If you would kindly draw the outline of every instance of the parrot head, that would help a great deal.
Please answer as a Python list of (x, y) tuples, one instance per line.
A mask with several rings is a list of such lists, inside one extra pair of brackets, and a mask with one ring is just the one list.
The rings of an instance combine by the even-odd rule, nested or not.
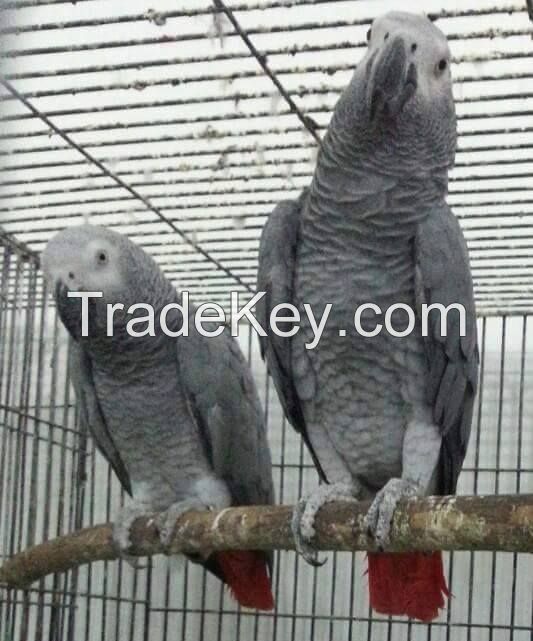
[[(54, 296), (58, 312), (64, 325), (75, 340), (79, 340), (81, 335), (81, 299), (68, 296), (69, 292), (102, 292), (102, 297), (88, 299), (89, 337), (107, 326), (107, 304), (123, 303), (125, 309), (135, 303), (146, 303), (158, 307), (161, 296), (169, 296), (173, 289), (153, 259), (137, 245), (121, 234), (100, 226), (86, 224), (68, 228), (55, 235), (48, 243), (41, 257), (41, 264), (50, 289)], [(116, 317), (120, 323), (121, 316), (117, 313)]]
[(404, 159), (415, 159), (431, 166), (446, 167), (453, 165), (456, 145), (456, 121), (450, 69), (451, 56), (446, 37), (426, 16), (402, 12), (390, 12), (376, 19), (367, 33), (368, 49), (363, 59), (356, 69), (349, 97), (358, 103), (357, 125), (375, 143), (380, 134), (397, 165), (399, 155)]

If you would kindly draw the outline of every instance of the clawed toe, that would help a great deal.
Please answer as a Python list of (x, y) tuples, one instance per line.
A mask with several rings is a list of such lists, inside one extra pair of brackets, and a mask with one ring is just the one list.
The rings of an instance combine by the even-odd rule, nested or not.
[(364, 519), (364, 523), (367, 530), (370, 535), (376, 538), (376, 533), (379, 515), (379, 510), (380, 500), (378, 500), (379, 494), (378, 494), (372, 503)]
[(117, 517), (113, 526), (113, 541), (119, 552), (121, 558), (130, 565), (133, 569), (139, 569), (147, 567), (140, 562), (138, 558), (128, 554), (126, 552), (131, 546), (130, 530), (133, 523), (136, 519), (147, 514), (148, 510), (147, 506), (140, 504), (134, 503), (123, 508)]
[(391, 526), (395, 510), (399, 501), (404, 498), (409, 498), (420, 494), (420, 488), (416, 483), (402, 479), (391, 479), (377, 494), (365, 518), (365, 524), (369, 532), (374, 538), (380, 549), (384, 549), (390, 543), (390, 534)]
[(304, 535), (303, 530), (305, 529), (303, 524), (304, 520), (304, 515), (306, 508), (306, 501), (300, 498), (294, 509), (292, 517), (291, 526), (297, 553), (302, 556), (307, 563), (314, 567), (319, 567), (325, 564), (328, 559), (319, 560), (317, 551), (311, 546), (309, 539)]
[(158, 530), (161, 543), (167, 547), (171, 542), (176, 522), (179, 517), (186, 512), (194, 510), (200, 510), (204, 511), (209, 508), (198, 500), (194, 499), (188, 499), (174, 503), (166, 510), (155, 517), (154, 522)]
[(169, 544), (173, 533), (173, 528), (175, 523), (175, 519), (172, 520), (172, 518), (168, 511), (158, 514), (154, 519), (154, 523), (157, 529), (161, 543), (165, 546)]
[[(154, 512), (144, 504), (134, 502), (121, 510), (113, 526), (113, 541), (122, 559), (136, 570), (147, 566), (141, 563), (138, 558), (127, 553), (131, 546), (130, 529), (136, 519)], [(154, 523), (158, 531), (161, 542), (166, 548), (171, 542), (176, 520), (184, 513), (193, 510), (205, 510), (210, 508), (197, 499), (187, 499), (173, 504), (165, 511), (158, 514), (154, 517)]]
[(355, 495), (357, 491), (356, 487), (345, 484), (322, 484), (318, 489), (307, 497), (299, 500), (294, 509), (291, 524), (296, 549), (306, 562), (315, 567), (319, 567), (325, 564), (328, 559), (320, 560), (316, 551), (311, 543), (316, 534), (314, 524), (317, 513), (324, 504), (337, 500), (356, 501)]

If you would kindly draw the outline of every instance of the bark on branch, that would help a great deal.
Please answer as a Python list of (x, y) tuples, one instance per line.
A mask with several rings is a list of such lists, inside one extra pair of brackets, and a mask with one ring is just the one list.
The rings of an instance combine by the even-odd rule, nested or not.
[[(523, 495), (436, 497), (409, 500), (400, 504), (395, 514), (389, 551), (424, 550), (486, 550), (520, 552), (533, 552), (533, 494)], [(295, 549), (290, 527), (292, 510), (290, 506), (233, 507), (219, 512), (190, 512), (177, 519), (171, 544), (166, 548), (161, 544), (152, 518), (148, 516), (136, 520), (131, 531), (132, 547), (128, 552), (135, 556), (147, 556), (158, 554), (194, 553), (200, 551), (234, 549)], [(46, 542), (28, 549), (9, 559), (0, 569), (0, 583), (8, 587), (25, 587), (48, 574), (66, 571), (93, 561), (118, 559), (119, 555), (113, 544), (111, 523), (84, 529)], [(316, 521), (316, 548), (324, 550), (359, 550), (376, 551), (374, 543), (365, 530), (363, 522), (369, 503), (339, 503), (326, 504), (321, 510)]]

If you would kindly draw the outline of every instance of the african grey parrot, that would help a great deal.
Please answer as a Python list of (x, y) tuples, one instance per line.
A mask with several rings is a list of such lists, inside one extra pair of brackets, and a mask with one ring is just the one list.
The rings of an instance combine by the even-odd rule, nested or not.
[[(368, 34), (368, 50), (338, 102), (318, 157), (312, 183), (297, 200), (281, 202), (270, 215), (261, 237), (257, 290), (266, 294), (258, 303), (258, 319), (266, 330), (272, 310), (279, 304), (293, 303), (301, 315), (300, 329), (291, 337), (279, 337), (270, 329), (259, 342), (288, 419), (307, 443), (323, 484), (295, 509), (294, 525), (297, 547), (312, 562), (313, 517), (324, 502), (340, 498), (374, 499), (366, 518), (369, 529), (382, 548), (387, 545), (393, 511), (401, 497), (454, 493), (468, 442), (477, 383), (478, 355), (473, 288), (466, 245), (458, 222), (445, 202), (449, 168), (453, 165), (456, 145), (456, 123), (450, 71), (450, 53), (445, 36), (425, 17), (395, 11), (375, 20)], [(370, 605), (379, 612), (428, 620), (435, 618), (448, 593), (440, 554), (369, 554)], [(411, 307), (415, 320), (414, 331), (404, 337), (395, 337), (385, 326), (375, 337), (363, 336), (383, 323), (386, 310), (397, 302)], [(427, 337), (421, 333), (422, 304), (463, 304), (466, 314), (466, 330), (462, 336), (458, 310), (448, 310), (445, 336), (441, 336), (439, 311), (430, 311)], [(321, 338), (312, 350), (314, 332), (303, 304), (310, 305), (316, 318), (321, 315), (329, 302), (332, 307)], [(397, 333), (410, 328), (406, 309), (394, 312), (391, 323)], [(355, 330), (354, 311), (365, 302), (379, 305), (382, 315), (367, 307), (360, 315), (361, 332)]]
[[(206, 337), (197, 332), (193, 321), (194, 307), (190, 306), (189, 335), (172, 337), (160, 329), (160, 310), (169, 303), (180, 303), (181, 297), (149, 255), (127, 238), (111, 230), (88, 224), (60, 231), (48, 244), (42, 256), (42, 266), (54, 290), (58, 314), (71, 336), (70, 369), (82, 420), (87, 424), (98, 447), (113, 468), (125, 490), (133, 497), (133, 503), (122, 510), (115, 520), (114, 539), (123, 552), (130, 546), (129, 527), (138, 515), (166, 511), (159, 523), (162, 541), (168, 541), (177, 515), (191, 509), (221, 509), (231, 505), (272, 504), (274, 499), (270, 453), (257, 392), (247, 362), (227, 329), (218, 337)], [(244, 551), (207, 554), (195, 559), (227, 584), (240, 605), (260, 609), (273, 609), (270, 579), (272, 557), (262, 552)], [(155, 336), (131, 337), (126, 322), (136, 318), (138, 334), (147, 328), (145, 309), (128, 315), (128, 307), (142, 303), (154, 306)], [(80, 298), (68, 298), (68, 291), (103, 292), (102, 297), (89, 299), (88, 336), (82, 337)], [(167, 315), (167, 327), (177, 333), (185, 320), (176, 308)], [(115, 311), (111, 338), (106, 331), (107, 304), (123, 303), (124, 309)]]

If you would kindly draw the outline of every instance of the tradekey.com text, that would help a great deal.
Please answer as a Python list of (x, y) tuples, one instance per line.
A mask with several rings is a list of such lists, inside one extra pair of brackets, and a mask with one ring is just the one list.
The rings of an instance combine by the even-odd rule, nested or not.
[[(150, 304), (138, 303), (131, 305), (125, 310), (125, 304), (119, 303), (106, 303), (106, 329), (108, 338), (113, 336), (115, 314), (120, 311), (131, 317), (126, 323), (126, 332), (132, 337), (156, 336), (156, 327), (170, 337), (189, 336), (191, 320), (197, 332), (206, 337), (217, 337), (229, 326), (232, 335), (237, 338), (241, 321), (247, 321), (257, 334), (264, 336), (271, 332), (280, 337), (292, 337), (299, 331), (303, 315), (307, 317), (306, 327), (311, 331), (312, 337), (305, 345), (307, 349), (314, 349), (319, 343), (334, 306), (329, 302), (316, 316), (310, 304), (302, 304), (303, 312), (291, 303), (277, 305), (270, 311), (268, 328), (263, 327), (253, 313), (253, 309), (267, 292), (258, 292), (245, 304), (240, 304), (238, 292), (230, 292), (229, 314), (218, 303), (208, 302), (196, 306), (189, 302), (189, 293), (183, 290), (180, 303), (168, 303), (157, 313)], [(440, 314), (440, 335), (445, 338), (448, 324), (447, 319), (449, 313), (458, 314), (460, 336), (466, 336), (466, 311), (462, 305), (455, 303), (445, 306), (439, 303), (421, 305), (416, 312), (406, 303), (395, 303), (383, 311), (377, 304), (369, 302), (357, 306), (353, 315), (353, 327), (359, 335), (370, 338), (376, 336), (385, 328), (390, 335), (399, 338), (407, 336), (417, 329), (423, 337), (428, 336), (429, 314)], [(81, 335), (87, 338), (89, 325), (89, 299), (103, 298), (103, 293), (96, 291), (68, 291), (68, 297), (81, 299)], [(183, 322), (178, 329), (169, 327), (169, 314), (178, 312)], [(400, 329), (393, 321), (393, 315), (401, 310), (403, 318)], [(337, 329), (339, 336), (344, 337), (348, 335), (347, 329)], [(369, 318), (374, 318), (374, 322), (369, 323)]]

